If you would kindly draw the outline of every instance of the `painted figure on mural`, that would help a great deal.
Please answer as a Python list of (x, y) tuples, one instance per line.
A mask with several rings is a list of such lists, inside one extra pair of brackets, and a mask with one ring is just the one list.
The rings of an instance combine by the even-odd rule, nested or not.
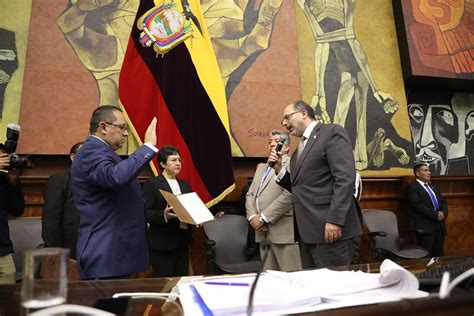
[[(333, 112), (333, 122), (347, 128), (348, 122), (347, 118), (351, 104), (355, 103), (355, 137), (354, 156), (357, 170), (365, 170), (370, 166), (379, 168), (388, 163), (384, 152), (390, 152), (396, 159), (398, 165), (406, 165), (410, 159), (397, 134), (394, 140), (392, 135), (396, 133), (390, 121), (391, 115), (397, 111), (399, 105), (390, 93), (381, 90), (377, 85), (371, 73), (365, 52), (355, 35), (353, 17), (355, 4), (355, 0), (296, 0), (310, 23), (315, 41), (314, 66), (315, 64), (316, 86), (311, 102), (312, 107), (320, 111), (319, 121), (323, 123), (330, 123)], [(367, 106), (372, 103), (382, 109), (386, 124), (377, 118), (376, 130), (368, 131)], [(329, 102), (332, 86), (337, 86), (333, 102)], [(369, 87), (374, 100), (369, 99)], [(376, 109), (370, 108), (373, 118)], [(339, 80), (333, 78), (329, 76), (340, 76)], [(335, 103), (334, 109), (328, 108)], [(331, 66), (334, 60), (335, 70)]]
[(18, 61), (16, 52), (15, 33), (11, 31), (4, 29), (0, 29), (0, 120), (3, 115), (5, 93), (7, 86), (10, 81), (13, 74), (18, 68)]
[(427, 67), (425, 71), (430, 69), (429, 75), (474, 79), (474, 61), (472, 51), (474, 48), (474, 27), (472, 20), (474, 13), (474, 0), (444, 1), (416, 0), (403, 2), (407, 26), (407, 32), (409, 32), (411, 41), (415, 48), (416, 56), (411, 56), (411, 59)]
[(474, 174), (474, 112), (471, 108), (474, 104), (474, 94), (462, 93), (441, 93), (421, 93), (409, 95), (409, 115), (416, 159), (416, 163), (424, 163), (428, 164), (432, 173), (436, 175), (453, 174)]
[(125, 53), (138, 6), (140, 0), (70, 0), (67, 9), (55, 20), (58, 26), (65, 36), (84, 66), (96, 78), (100, 96), (99, 105), (118, 105), (118, 77)]
[(266, 0), (248, 1), (226, 0), (202, 0), (201, 3), (203, 13), (217, 59), (226, 90), (227, 101), (229, 100), (232, 93), (245, 73), (255, 61), (259, 54), (269, 47), (275, 18), (278, 13), (283, 0)]

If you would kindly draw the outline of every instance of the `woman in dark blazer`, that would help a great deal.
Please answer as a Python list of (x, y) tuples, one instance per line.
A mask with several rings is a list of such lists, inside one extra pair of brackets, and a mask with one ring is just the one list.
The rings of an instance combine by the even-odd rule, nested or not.
[(161, 189), (176, 195), (179, 194), (192, 192), (190, 184), (176, 177), (181, 170), (181, 158), (178, 149), (172, 146), (163, 146), (160, 150), (157, 157), (159, 166), (161, 172), (159, 176), (149, 179), (144, 185), (145, 204), (147, 221), (150, 225), (149, 230), (149, 239), (151, 251), (151, 260), (154, 277), (167, 277), (188, 275), (189, 253), (189, 244), (191, 233), (191, 226), (180, 222), (173, 210), (167, 203), (164, 197), (158, 190)]

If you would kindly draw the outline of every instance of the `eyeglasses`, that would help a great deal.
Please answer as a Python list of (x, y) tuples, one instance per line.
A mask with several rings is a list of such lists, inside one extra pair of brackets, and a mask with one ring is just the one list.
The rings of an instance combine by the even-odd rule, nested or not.
[(109, 122), (105, 122), (106, 124), (111, 125), (117, 127), (123, 131), (128, 131), (128, 127), (127, 124), (116, 124)]
[(281, 123), (283, 126), (283, 122), (286, 120), (287, 121), (295, 114), (302, 111), (303, 110), (296, 110), (298, 111), (291, 112), (284, 115), (282, 120)]
[(178, 163), (182, 163), (182, 159), (180, 158), (175, 158), (173, 159), (167, 159), (167, 162), (176, 163), (174, 164)]

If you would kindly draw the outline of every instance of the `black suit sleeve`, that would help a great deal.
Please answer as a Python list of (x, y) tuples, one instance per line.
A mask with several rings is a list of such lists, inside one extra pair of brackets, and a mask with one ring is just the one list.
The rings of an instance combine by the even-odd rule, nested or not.
[(437, 221), (437, 215), (432, 206), (425, 203), (423, 201), (420, 190), (424, 189), (419, 189), (414, 185), (416, 184), (412, 184), (407, 187), (406, 194), (407, 199), (410, 206), (413, 211), (423, 216), (432, 220)]
[(8, 183), (7, 187), (8, 201), (8, 210), (10, 214), (17, 217), (22, 215), (24, 211), (25, 205), (25, 203), (22, 191), (21, 184), (18, 182), (14, 184)]
[(47, 181), (44, 193), (44, 201), (42, 221), (42, 236), (47, 247), (63, 247), (62, 225), (63, 221), (63, 209), (67, 196), (65, 188), (62, 184), (61, 179), (59, 176), (51, 176)]
[(292, 192), (292, 185), (289, 171), (286, 171), (286, 172), (282, 179), (276, 183), (278, 184), (286, 190), (290, 192)]
[(439, 203), (441, 209), (439, 210), (442, 211), (444, 214), (444, 219), (445, 221), (448, 215), (448, 205), (446, 201), (442, 196), (440, 192), (436, 189), (435, 188), (435, 193)]
[(152, 224), (165, 225), (166, 223), (164, 217), (164, 211), (167, 205), (166, 201), (162, 195), (158, 190), (159, 188), (156, 183), (153, 177), (145, 183), (143, 188), (145, 201), (146, 217), (148, 223)]

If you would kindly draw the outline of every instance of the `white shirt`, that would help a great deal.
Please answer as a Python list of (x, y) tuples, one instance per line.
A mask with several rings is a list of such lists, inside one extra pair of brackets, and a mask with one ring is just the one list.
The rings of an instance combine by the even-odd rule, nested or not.
[[(169, 179), (165, 178), (167, 181), (174, 195), (178, 195), (182, 193), (178, 183), (177, 179)], [(184, 223), (180, 222), (180, 228), (183, 229), (188, 229), (188, 225)], [(165, 216), (165, 222), (169, 222), (165, 214)]]

